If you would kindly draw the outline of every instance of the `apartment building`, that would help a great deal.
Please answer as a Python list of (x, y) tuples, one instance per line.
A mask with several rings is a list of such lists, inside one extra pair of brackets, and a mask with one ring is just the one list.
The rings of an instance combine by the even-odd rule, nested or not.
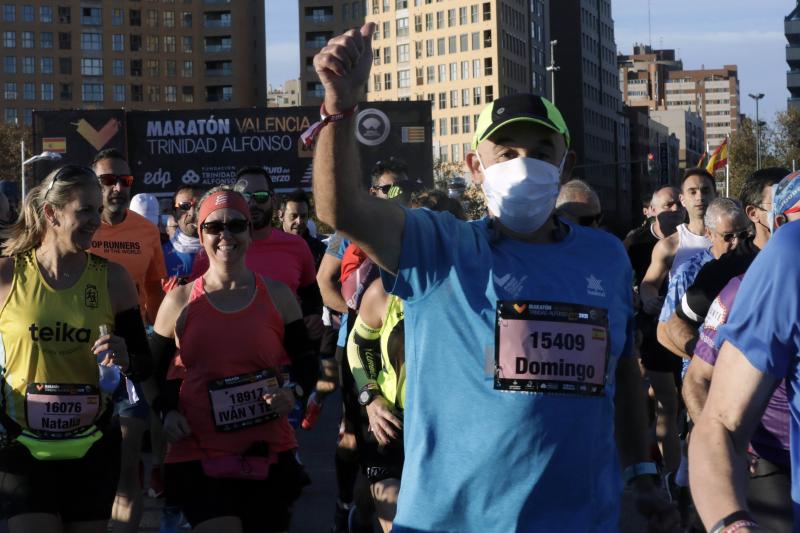
[(785, 35), (788, 43), (786, 47), (786, 58), (789, 68), (787, 72), (787, 88), (790, 94), (787, 103), (789, 108), (800, 109), (800, 0), (797, 5), (785, 19), (784, 23)]
[(666, 102), (666, 109), (681, 109), (697, 113), (702, 118), (705, 128), (705, 142), (712, 150), (726, 138), (736, 132), (739, 122), (739, 105), (740, 97), (737, 65), (726, 65), (720, 69), (678, 70), (669, 72), (669, 78), (665, 84)]
[(649, 110), (649, 116), (653, 119), (666, 126), (679, 140), (679, 167), (684, 169), (694, 167), (698, 164), (702, 155), (705, 151), (705, 144), (704, 125), (702, 119), (696, 113), (677, 108), (671, 109)]
[(267, 94), (267, 107), (292, 107), (300, 105), (300, 91), (301, 84), (300, 79), (293, 79), (285, 82), (283, 85), (274, 87), (269, 84)]
[(645, 107), (651, 110), (666, 104), (665, 85), (670, 71), (683, 70), (682, 60), (676, 58), (675, 50), (668, 49), (660, 50), (653, 50), (649, 45), (635, 44), (632, 54), (620, 54), (617, 58), (619, 73), (620, 89), (624, 103), (632, 107)]
[(1, 0), (0, 5), (0, 43), (2, 90), (2, 121), (30, 124), (33, 109), (101, 108), (120, 107), (137, 110), (257, 106), (266, 102), (266, 60), (263, 0), (117, 0), (110, 2), (91, 0), (73, 1)]
[[(370, 101), (429, 100), (432, 106), (434, 157), (446, 162), (461, 162), (469, 150), (477, 118), (484, 105), (500, 95), (525, 92), (547, 95), (546, 66), (549, 60), (548, 37), (549, 2), (541, 0), (369, 0), (365, 3), (301, 0), (301, 37), (305, 45), (301, 54), (305, 63), (304, 103), (317, 103), (323, 92), (311, 65), (316, 43), (321, 47), (334, 34), (367, 21), (377, 25), (373, 43), (374, 58), (367, 96)], [(352, 15), (362, 7), (367, 9), (359, 21)], [(329, 30), (322, 29), (323, 23), (327, 23)]]

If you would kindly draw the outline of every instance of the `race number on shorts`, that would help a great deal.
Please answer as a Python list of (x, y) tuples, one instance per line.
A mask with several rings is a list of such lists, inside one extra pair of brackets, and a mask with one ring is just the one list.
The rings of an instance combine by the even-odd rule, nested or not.
[(495, 373), (494, 388), (498, 390), (524, 392), (570, 394), (593, 396), (604, 394), (609, 353), (608, 319), (606, 310), (580, 305), (530, 301), (499, 301), (497, 306), (495, 336)]
[(63, 438), (83, 430), (92, 425), (98, 413), (100, 402), (99, 392), (96, 386), (85, 384), (56, 384), (34, 383), (27, 386), (25, 399), (26, 415), (28, 428), (42, 434), (56, 438)]
[(275, 372), (267, 369), (262, 371), (214, 380), (208, 386), (213, 417), (217, 431), (233, 431), (258, 424), (278, 418), (278, 414), (268, 406), (263, 398), (268, 389), (278, 387), (278, 381)]

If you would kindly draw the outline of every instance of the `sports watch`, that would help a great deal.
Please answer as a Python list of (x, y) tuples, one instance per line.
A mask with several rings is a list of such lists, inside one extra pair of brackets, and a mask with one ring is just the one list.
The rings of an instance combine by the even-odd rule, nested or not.
[(371, 383), (364, 386), (359, 393), (358, 398), (359, 404), (363, 406), (369, 405), (376, 397), (380, 395), (379, 388), (374, 384)]

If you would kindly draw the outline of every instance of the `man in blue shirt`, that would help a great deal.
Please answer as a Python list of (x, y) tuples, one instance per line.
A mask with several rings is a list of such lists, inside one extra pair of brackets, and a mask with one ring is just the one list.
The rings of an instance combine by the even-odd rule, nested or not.
[(643, 390), (637, 362), (632, 355), (632, 270), (621, 243), (611, 235), (565, 222), (553, 216), (560, 178), (574, 163), (567, 127), (555, 105), (538, 96), (522, 94), (500, 98), (482, 110), (468, 163), (474, 182), (482, 185), (491, 217), (468, 224), (448, 214), (406, 209), (359, 191), (353, 113), (370, 75), (373, 23), (335, 38), (315, 58), (315, 67), (326, 90), (322, 122), (311, 131), (318, 136), (314, 165), (314, 186), (318, 216), (357, 243), (386, 272), (385, 287), (406, 301), (405, 330), (407, 389), (404, 434), (406, 461), (393, 531), (617, 531), (622, 483), (618, 451), (626, 474), (644, 497), (652, 523), (669, 529), (677, 518), (673, 510), (657, 499), (648, 452)]
[[(800, 240), (800, 173), (793, 173), (780, 182), (775, 191), (772, 210), (773, 236), (751, 265), (743, 280), (726, 325), (719, 330), (717, 341), (722, 345), (714, 371), (707, 401), (693, 433), (689, 451), (691, 488), (697, 508), (706, 527), (711, 531), (735, 527), (737, 531), (761, 531), (747, 510), (745, 499), (747, 478), (746, 454), (748, 443), (779, 380), (786, 379), (790, 405), (790, 453), (793, 472), (797, 472), (800, 455), (800, 376), (797, 369), (800, 350), (800, 263), (797, 259)], [(792, 476), (792, 497), (794, 504), (794, 532), (800, 531), (800, 477)]]
[(202, 247), (198, 238), (197, 217), (197, 205), (204, 191), (200, 188), (184, 185), (175, 191), (172, 202), (173, 216), (177, 223), (177, 227), (171, 239), (162, 245), (168, 276), (180, 278), (186, 277), (191, 274), (195, 256)]

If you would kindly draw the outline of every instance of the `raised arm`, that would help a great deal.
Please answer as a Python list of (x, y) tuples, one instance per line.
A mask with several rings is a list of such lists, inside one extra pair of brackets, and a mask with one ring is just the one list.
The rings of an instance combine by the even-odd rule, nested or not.
[[(397, 273), (405, 214), (401, 207), (393, 203), (370, 196), (362, 187), (359, 159), (354, 132), (354, 116), (330, 123), (320, 131), (317, 139), (313, 167), (313, 186), (316, 210), (320, 219), (343, 233), (360, 246), (376, 263), (389, 272)], [(372, 62), (371, 42), (375, 24), (368, 23), (359, 30), (353, 30), (332, 39), (314, 58), (314, 66), (325, 89), (324, 107), (327, 114), (336, 114), (350, 110), (357, 105), (364, 94)]]

